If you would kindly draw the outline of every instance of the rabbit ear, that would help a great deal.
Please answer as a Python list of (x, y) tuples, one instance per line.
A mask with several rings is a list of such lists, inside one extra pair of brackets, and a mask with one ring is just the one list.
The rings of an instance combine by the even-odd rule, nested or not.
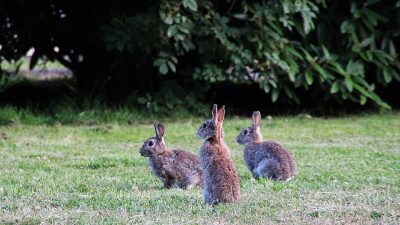
[(160, 122), (155, 122), (154, 125), (157, 139), (162, 140), (164, 135), (165, 129), (163, 125), (164, 124), (158, 123)]
[(253, 124), (253, 128), (258, 128), (260, 126), (261, 120), (261, 113), (259, 111), (255, 111), (255, 113), (254, 111), (252, 116)]
[(216, 124), (218, 120), (218, 115), (217, 115), (218, 113), (217, 104), (214, 104), (212, 110), (212, 121)]
[(224, 119), (225, 113), (225, 106), (223, 105), (218, 112), (218, 123), (222, 123)]

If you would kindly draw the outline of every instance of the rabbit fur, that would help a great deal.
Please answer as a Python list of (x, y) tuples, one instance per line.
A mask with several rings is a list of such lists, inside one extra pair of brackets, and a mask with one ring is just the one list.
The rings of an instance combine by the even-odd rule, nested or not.
[(212, 117), (210, 120), (206, 120), (199, 128), (197, 134), (203, 141), (199, 152), (201, 165), (204, 177), (203, 194), (204, 201), (208, 204), (213, 205), (220, 203), (234, 203), (240, 201), (240, 188), (239, 179), (234, 166), (228, 146), (224, 143), (223, 136), (223, 126), (222, 128), (225, 113), (225, 109), (224, 105), (218, 112), (217, 105), (214, 105), (212, 111)]
[(273, 141), (263, 141), (263, 137), (260, 130), (261, 118), (261, 114), (259, 111), (255, 111), (252, 116), (253, 126), (246, 128), (237, 136), (237, 143), (244, 145), (244, 160), (246, 165), (255, 179), (259, 179), (261, 177), (269, 178), (274, 180), (287, 181), (291, 180), (296, 174), (296, 164), (290, 152), (284, 148), (281, 144)]
[(155, 122), (154, 125), (156, 133), (156, 137), (152, 137), (145, 141), (140, 150), (140, 154), (145, 157), (149, 157), (149, 166), (153, 174), (163, 182), (165, 188), (170, 188), (174, 186), (174, 184), (178, 187), (184, 189), (188, 189), (195, 186), (202, 187), (203, 177), (199, 159), (199, 157), (189, 152), (182, 150), (170, 150), (166, 145), (163, 138), (165, 130), (164, 126), (161, 123)]

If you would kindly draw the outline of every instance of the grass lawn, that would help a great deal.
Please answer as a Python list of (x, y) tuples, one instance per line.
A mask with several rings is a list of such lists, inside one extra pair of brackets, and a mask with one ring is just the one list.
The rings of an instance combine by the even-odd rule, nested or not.
[[(378, 114), (325, 119), (321, 118), (275, 117), (271, 121), (262, 120), (263, 138), (279, 141), (291, 151), (297, 161), (298, 177), (287, 183), (275, 182), (268, 180), (255, 181), (245, 167), (242, 156), (243, 147), (236, 143), (235, 139), (241, 129), (251, 124), (250, 118), (231, 118), (228, 110), (224, 126), (227, 144), (230, 148), (240, 178), (242, 199), (240, 204), (211, 207), (203, 204), (201, 190), (162, 189), (162, 183), (149, 172), (146, 158), (140, 156), (139, 149), (145, 139), (155, 134), (151, 123), (135, 121), (128, 123), (110, 119), (105, 122), (69, 124), (54, 123), (34, 124), (16, 121), (0, 126), (0, 224), (38, 224), (42, 223), (81, 224), (125, 224), (129, 223), (184, 224), (310, 224), (356, 223), (361, 224), (400, 224), (400, 113)], [(201, 141), (194, 136), (204, 117), (166, 122), (166, 143), (171, 148), (180, 147), (197, 154)]]

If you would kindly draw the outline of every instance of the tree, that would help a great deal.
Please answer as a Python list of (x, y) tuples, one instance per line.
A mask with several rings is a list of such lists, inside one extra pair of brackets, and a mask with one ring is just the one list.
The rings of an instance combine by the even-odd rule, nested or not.
[[(0, 43), (4, 46), (0, 54), (7, 59), (17, 59), (31, 47), (35, 47), (35, 54), (31, 62), (32, 66), (40, 56), (58, 60), (75, 72), (78, 85), (87, 92), (119, 97), (134, 91), (141, 93), (157, 89), (164, 74), (188, 91), (197, 82), (210, 83), (225, 81), (237, 83), (256, 83), (276, 101), (280, 96), (286, 96), (296, 102), (302, 101), (298, 97), (299, 92), (316, 90), (327, 98), (333, 98), (339, 101), (353, 101), (364, 104), (369, 100), (384, 108), (390, 108), (375, 92), (376, 88), (384, 88), (386, 84), (399, 80), (400, 63), (398, 59), (399, 39), (398, 19), (400, 1), (385, 2), (376, 0), (364, 1), (319, 1), (299, 0), (239, 1), (233, 0), (219, 1), (197, 0), (145, 1), (133, 3), (129, 1), (115, 1), (108, 3), (93, 1), (44, 1), (36, 2), (23, 0), (0, 3), (2, 18)], [(53, 46), (59, 46), (60, 52), (54, 52)]]

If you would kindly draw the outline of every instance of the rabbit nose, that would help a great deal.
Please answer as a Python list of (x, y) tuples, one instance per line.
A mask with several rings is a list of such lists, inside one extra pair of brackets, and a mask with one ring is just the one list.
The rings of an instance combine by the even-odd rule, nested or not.
[(140, 151), (141, 156), (145, 156), (145, 153), (144, 149), (141, 148)]
[(242, 143), (241, 140), (241, 135), (238, 135), (236, 138), (237, 143), (241, 144)]

